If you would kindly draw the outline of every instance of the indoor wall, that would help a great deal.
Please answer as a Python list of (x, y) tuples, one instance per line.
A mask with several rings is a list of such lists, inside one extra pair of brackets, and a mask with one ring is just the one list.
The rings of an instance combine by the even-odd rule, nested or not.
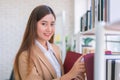
[(74, 17), (73, 19), (74, 13), (73, 11), (74, 7), (74, 0), (42, 0), (0, 0), (0, 80), (8, 80), (10, 76), (11, 71), (12, 71), (14, 59), (17, 52), (19, 48), (21, 42), (28, 18), (30, 14), (34, 7), (39, 5), (42, 4), (46, 4), (53, 8), (56, 14), (57, 15), (63, 11), (65, 11), (66, 15), (65, 24), (64, 29), (66, 33), (64, 34), (67, 35), (71, 35), (73, 33), (74, 23)]

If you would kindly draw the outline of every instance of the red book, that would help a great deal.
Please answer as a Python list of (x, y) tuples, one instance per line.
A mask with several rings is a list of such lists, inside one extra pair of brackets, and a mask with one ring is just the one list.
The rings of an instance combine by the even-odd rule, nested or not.
[[(85, 66), (86, 70), (86, 74), (87, 80), (94, 80), (94, 54), (92, 53), (88, 54), (87, 53), (84, 57)], [(64, 66), (63, 64), (64, 68), (64, 72), (66, 73), (69, 72), (70, 68), (71, 69), (75, 62), (82, 54), (70, 51), (68, 51), (66, 55), (65, 61), (64, 62)]]
[(66, 55), (65, 61), (64, 62), (64, 66), (63, 64), (64, 68), (64, 73), (66, 73), (71, 69), (75, 62), (81, 55), (82, 54), (78, 53), (72, 51), (68, 51)]
[(89, 53), (90, 54), (86, 54), (84, 57), (84, 59), (86, 71), (87, 80), (94, 80), (94, 54), (93, 53)]

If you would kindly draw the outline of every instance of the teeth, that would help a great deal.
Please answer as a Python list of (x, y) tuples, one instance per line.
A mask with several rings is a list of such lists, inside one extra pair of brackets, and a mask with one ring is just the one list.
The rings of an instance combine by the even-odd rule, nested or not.
[(45, 35), (49, 35), (51, 34), (47, 34)]
[(49, 35), (51, 34), (44, 34), (48, 36)]

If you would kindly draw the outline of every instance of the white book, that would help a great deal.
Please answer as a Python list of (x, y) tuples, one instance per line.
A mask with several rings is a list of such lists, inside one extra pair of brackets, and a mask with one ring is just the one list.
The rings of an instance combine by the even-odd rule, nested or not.
[(111, 69), (112, 67), (111, 66), (112, 60), (107, 60), (107, 70), (106, 68), (107, 72), (106, 74), (107, 74), (106, 78), (107, 76), (107, 80), (111, 80), (111, 72), (112, 74)]
[(120, 60), (115, 60), (115, 79), (113, 80), (120, 80)]
[(106, 80), (120, 80), (120, 59), (107, 59), (106, 70)]

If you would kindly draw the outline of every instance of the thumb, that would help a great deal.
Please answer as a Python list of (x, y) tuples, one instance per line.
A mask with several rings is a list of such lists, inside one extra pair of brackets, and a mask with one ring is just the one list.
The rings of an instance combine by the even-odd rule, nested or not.
[(77, 60), (77, 62), (79, 62), (84, 58), (85, 54), (82, 54)]

